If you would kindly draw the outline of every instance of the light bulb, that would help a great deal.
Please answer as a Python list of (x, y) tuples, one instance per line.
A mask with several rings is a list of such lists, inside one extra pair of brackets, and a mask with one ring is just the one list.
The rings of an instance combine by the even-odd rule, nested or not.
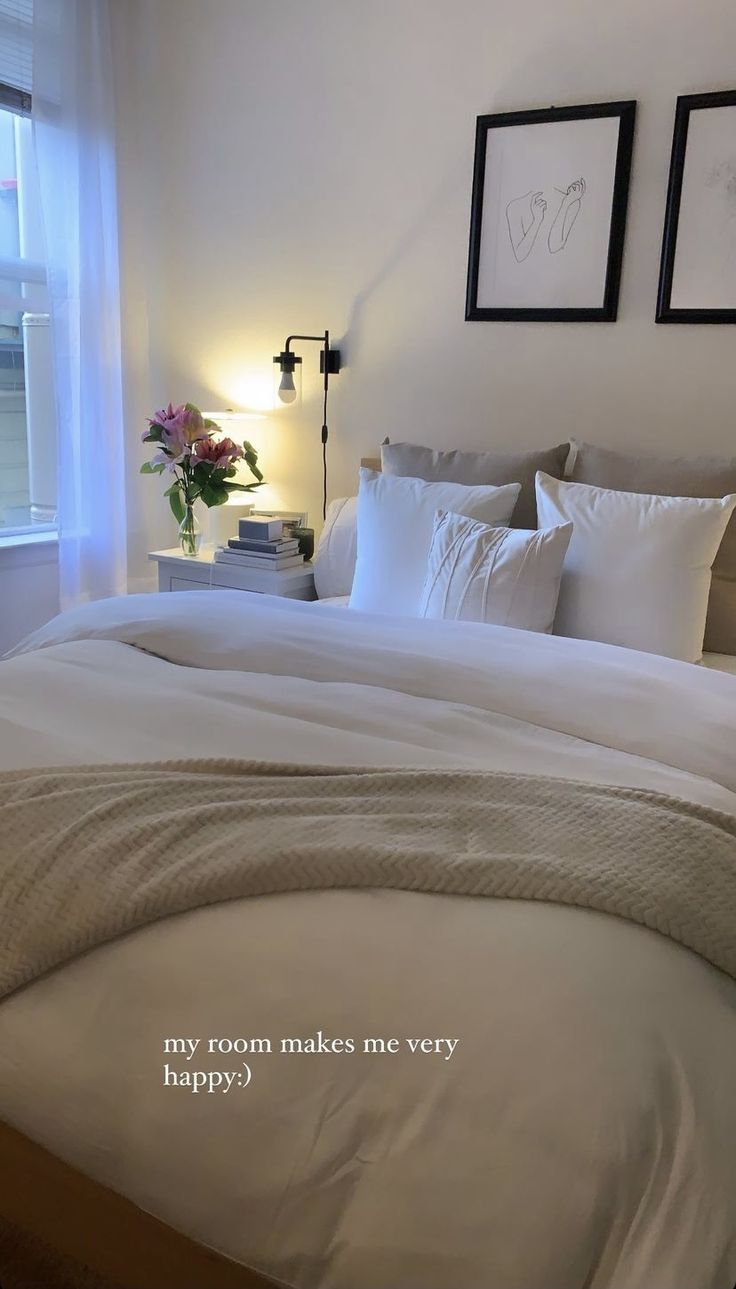
[(278, 396), (281, 401), (286, 404), (292, 403), (296, 400), (297, 394), (293, 374), (294, 373), (285, 369), (282, 373), (281, 380), (278, 389)]

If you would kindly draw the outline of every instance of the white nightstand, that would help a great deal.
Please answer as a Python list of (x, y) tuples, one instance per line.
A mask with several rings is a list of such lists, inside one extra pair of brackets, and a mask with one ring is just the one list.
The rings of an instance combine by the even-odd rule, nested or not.
[(178, 591), (213, 588), (227, 588), (268, 594), (308, 601), (316, 599), (312, 566), (309, 561), (300, 567), (277, 571), (241, 568), (229, 563), (215, 563), (213, 549), (206, 549), (192, 557), (184, 556), (179, 548), (150, 552), (148, 558), (156, 562), (158, 567), (159, 591)]

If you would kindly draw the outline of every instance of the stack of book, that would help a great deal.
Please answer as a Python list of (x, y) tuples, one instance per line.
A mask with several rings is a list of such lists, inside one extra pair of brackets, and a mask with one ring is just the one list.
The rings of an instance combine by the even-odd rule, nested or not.
[(256, 516), (241, 518), (239, 522), (239, 536), (229, 540), (227, 546), (219, 547), (215, 553), (215, 562), (232, 564), (240, 567), (272, 572), (296, 568), (304, 563), (297, 540), (284, 536), (282, 519), (260, 514)]

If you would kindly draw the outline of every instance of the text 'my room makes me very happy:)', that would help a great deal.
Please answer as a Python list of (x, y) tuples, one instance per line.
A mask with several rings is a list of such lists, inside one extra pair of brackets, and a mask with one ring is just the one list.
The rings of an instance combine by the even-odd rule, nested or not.
[(395, 1055), (402, 1052), (414, 1055), (441, 1056), (444, 1061), (450, 1060), (460, 1040), (456, 1038), (373, 1037), (361, 1038), (327, 1038), (320, 1029), (313, 1037), (303, 1038), (283, 1037), (272, 1042), (269, 1038), (240, 1037), (234, 1038), (168, 1038), (163, 1041), (164, 1054), (184, 1058), (188, 1067), (178, 1070), (165, 1063), (163, 1071), (163, 1084), (167, 1087), (185, 1088), (191, 1092), (229, 1092), (233, 1086), (248, 1087), (252, 1077), (251, 1067), (243, 1060), (237, 1070), (208, 1070), (192, 1069), (189, 1065), (195, 1055), (271, 1055), (351, 1055), (357, 1052), (364, 1055)]

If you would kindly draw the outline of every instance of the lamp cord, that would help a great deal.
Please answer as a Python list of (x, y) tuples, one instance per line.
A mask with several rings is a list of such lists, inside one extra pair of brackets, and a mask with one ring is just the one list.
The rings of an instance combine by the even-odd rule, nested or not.
[[(323, 463), (323, 521), (326, 517), (328, 480), (327, 467), (327, 445), (328, 437), (327, 414), (327, 399), (328, 395), (327, 386), (327, 382), (325, 381), (324, 395), (323, 400), (323, 421), (321, 435)], [(325, 362), (327, 359), (327, 355), (325, 355)]]

